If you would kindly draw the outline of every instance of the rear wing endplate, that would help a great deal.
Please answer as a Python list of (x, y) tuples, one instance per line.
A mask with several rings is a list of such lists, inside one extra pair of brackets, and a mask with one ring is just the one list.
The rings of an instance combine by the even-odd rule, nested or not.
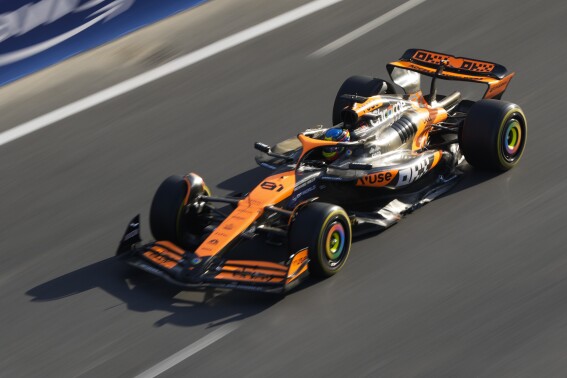
[(487, 85), (487, 89), (482, 98), (493, 98), (500, 99), (515, 73), (509, 71), (503, 66), (499, 64), (480, 60), (461, 57), (420, 49), (408, 49), (399, 60), (390, 63), (386, 66), (391, 77), (395, 69), (398, 68), (409, 70), (431, 77), (435, 77), (439, 67), (445, 65), (444, 70), (437, 76), (439, 79), (454, 80), (483, 83)]

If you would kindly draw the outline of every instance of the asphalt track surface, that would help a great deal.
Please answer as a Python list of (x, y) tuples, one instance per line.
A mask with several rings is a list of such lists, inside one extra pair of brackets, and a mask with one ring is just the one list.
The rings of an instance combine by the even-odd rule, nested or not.
[[(546, 1), (473, 1), (429, 0), (322, 58), (309, 57), (313, 52), (401, 4), (397, 1), (347, 0), (150, 84), (0, 147), (0, 215), (0, 377), (123, 377), (156, 375), (155, 366), (165, 367), (160, 377), (274, 376), (465, 377), (564, 377), (567, 369), (567, 261), (566, 247), (567, 177), (562, 141), (567, 139), (564, 111), (564, 89), (567, 85), (564, 50), (566, 3)], [(127, 221), (141, 212), (145, 238), (149, 238), (147, 219), (150, 200), (161, 180), (173, 173), (199, 172), (218, 195), (252, 187), (265, 172), (254, 166), (253, 141), (274, 143), (318, 123), (329, 124), (334, 95), (343, 80), (354, 73), (387, 77), (384, 65), (412, 46), (499, 62), (517, 72), (504, 98), (522, 105), (529, 120), (529, 141), (520, 165), (506, 174), (494, 175), (470, 169), (454, 191), (412, 214), (382, 234), (357, 241), (342, 273), (325, 281), (312, 281), (284, 298), (246, 293), (181, 291), (115, 263), (112, 257)], [(251, 0), (241, 4), (260, 11), (236, 17), (220, 10), (209, 23), (199, 20), (199, 42), (208, 43), (293, 8), (308, 1), (270, 2)], [(34, 116), (34, 103), (15, 104), (1, 128), (6, 129)], [(65, 98), (68, 91), (36, 93), (38, 108)], [(199, 8), (215, 7), (214, 1)]]

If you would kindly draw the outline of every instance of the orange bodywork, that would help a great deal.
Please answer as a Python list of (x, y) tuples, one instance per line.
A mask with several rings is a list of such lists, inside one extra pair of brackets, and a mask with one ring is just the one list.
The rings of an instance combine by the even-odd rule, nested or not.
[(262, 215), (266, 206), (274, 205), (286, 199), (292, 194), (295, 184), (295, 172), (291, 171), (271, 176), (267, 178), (259, 185), (244, 199), (239, 202), (237, 207), (207, 238), (199, 247), (195, 252), (200, 257), (206, 257), (218, 254), (222, 250), (226, 247)]
[[(221, 253), (263, 214), (265, 207), (278, 204), (290, 196), (293, 192), (295, 185), (295, 171), (290, 171), (271, 176), (262, 181), (248, 196), (240, 201), (235, 209), (201, 244), (194, 253), (201, 259), (213, 256)], [(226, 260), (217, 268), (217, 272), (212, 274), (212, 278), (216, 281), (223, 281), (259, 284), (287, 285), (307, 272), (308, 250), (304, 249), (292, 256), (287, 264), (281, 264), (267, 261), (245, 260)], [(181, 248), (168, 241), (160, 241), (149, 245), (142, 255), (147, 260), (168, 270), (179, 269), (186, 252)], [(187, 199), (191, 189), (190, 183), (187, 181), (188, 187)], [(193, 267), (183, 269), (194, 269)]]
[(153, 246), (143, 253), (143, 256), (155, 263), (159, 265), (163, 266), (168, 269), (171, 269), (176, 266), (183, 257), (185, 252), (181, 249), (172, 243), (167, 241), (163, 241), (155, 244)]
[(264, 283), (266, 282), (277, 283), (283, 283), (286, 281), (288, 268), (283, 265), (271, 262), (262, 261), (228, 260), (222, 267), (221, 272), (215, 276), (215, 279), (235, 281), (240, 281)]
[(288, 284), (296, 279), (300, 276), (307, 271), (307, 262), (309, 261), (308, 256), (308, 249), (303, 249), (297, 253), (293, 256), (289, 266), (289, 271), (287, 279), (285, 284)]
[(352, 110), (356, 112), (359, 117), (365, 114), (370, 113), (375, 110), (379, 108), (384, 104), (380, 96), (375, 96), (373, 97), (369, 97), (365, 102), (361, 103), (356, 103), (352, 106)]
[(447, 118), (447, 112), (442, 108), (433, 108), (428, 105), (425, 107), (421, 107), (414, 109), (420, 116), (420, 121), (418, 124), (418, 128), (413, 140), (412, 147), (413, 151), (419, 150), (425, 147), (427, 143), (432, 126), (434, 124), (445, 121)]
[(488, 83), (489, 87), (484, 97), (485, 98), (489, 98), (487, 99), (493, 98), (505, 91), (510, 81), (516, 73), (511, 73), (511, 74), (500, 80), (499, 81), (495, 81)]

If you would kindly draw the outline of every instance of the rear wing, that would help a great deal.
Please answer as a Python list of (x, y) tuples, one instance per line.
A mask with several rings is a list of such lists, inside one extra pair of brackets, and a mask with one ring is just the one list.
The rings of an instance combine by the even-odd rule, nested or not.
[[(463, 81), (483, 83), (487, 85), (487, 89), (482, 98), (493, 98), (500, 99), (515, 73), (509, 71), (502, 65), (486, 61), (460, 57), (456, 57), (451, 55), (420, 49), (408, 49), (398, 61), (391, 62), (387, 66), (388, 71), (394, 82), (396, 75), (396, 68), (413, 71), (423, 75), (448, 80), (459, 80)], [(444, 70), (436, 76), (440, 66), (444, 66)]]

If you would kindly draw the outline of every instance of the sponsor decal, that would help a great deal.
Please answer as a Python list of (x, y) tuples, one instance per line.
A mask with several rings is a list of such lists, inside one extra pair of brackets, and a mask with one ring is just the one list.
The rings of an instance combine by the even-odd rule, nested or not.
[[(248, 200), (249, 204), (252, 206), (261, 206), (264, 204), (261, 201), (253, 199), (249, 197)], [(245, 210), (247, 209), (242, 209)]]
[(489, 93), (491, 93), (507, 85), (507, 82), (501, 81), (503, 82), (496, 83), (498, 84), (492, 85), (490, 86)]
[(390, 183), (395, 176), (395, 171), (388, 171), (384, 172), (379, 172), (370, 174), (359, 178), (357, 182), (357, 186), (372, 186), (379, 187), (384, 186)]
[(251, 271), (247, 271), (243, 268), (242, 270), (236, 270), (232, 271), (232, 275), (236, 277), (249, 278), (249, 277), (256, 280), (268, 282), (275, 278), (272, 276), (261, 274)]
[(298, 183), (297, 184), (294, 189), (296, 191), (297, 191), (303, 188), (308, 185), (313, 183), (315, 180), (315, 178), (314, 177), (310, 177), (308, 178), (303, 180)]
[(160, 254), (153, 251), (148, 251), (147, 254), (148, 254), (147, 257), (155, 261), (156, 262), (161, 264), (162, 263), (164, 264), (172, 260)]
[[(392, 181), (396, 184), (390, 186), (399, 187), (408, 185), (421, 178), (424, 174), (428, 172), (432, 165), (434, 158), (431, 154), (428, 156), (419, 158), (412, 164), (408, 167), (401, 169), (373, 173), (358, 179), (356, 184), (357, 186), (378, 187), (388, 186)], [(398, 177), (396, 181), (393, 180)]]
[[(247, 208), (242, 208), (238, 209), (238, 212), (242, 214), (248, 214), (250, 215), (259, 213), (257, 209), (253, 209), (249, 207)], [(235, 215), (232, 219), (238, 219)], [(261, 205), (259, 203), (255, 205), (257, 206)], [(250, 204), (250, 206), (253, 206), (255, 204)], [(242, 219), (246, 219), (248, 218), (244, 218)], [(256, 202), (258, 202), (257, 200)]]
[(371, 145), (368, 151), (368, 155), (371, 157), (373, 157), (377, 156), (381, 154), (381, 149), (380, 147), (375, 145)]
[(410, 69), (418, 71), (424, 71), (424, 67), (413, 64), (410, 64), (409, 67)]
[(486, 97), (491, 98), (504, 91), (509, 83), (513, 75), (510, 75), (501, 80), (501, 81), (494, 84), (489, 85), (489, 88), (487, 92)]
[(316, 188), (316, 186), (314, 185), (292, 196), (291, 200), (292, 202), (297, 200), (301, 197), (315, 190)]
[[(449, 55), (446, 55), (429, 52), (421, 51), (417, 51), (412, 58), (420, 61), (433, 64), (438, 65), (444, 64), (445, 61), (450, 61), (454, 67), (459, 68), (465, 70), (477, 72), (490, 72), (494, 69), (495, 65), (487, 62), (476, 61), (463, 58), (455, 58)], [(460, 66), (455, 66), (454, 63), (458, 63), (456, 62), (460, 62)]]
[(321, 179), (328, 181), (345, 181), (345, 179), (341, 177), (337, 176), (325, 176)]
[(493, 69), (495, 65), (493, 64), (481, 62), (471, 61), (467, 60), (463, 60), (463, 63), (460, 68), (463, 69), (471, 71), (480, 72), (491, 72)]
[(433, 162), (433, 156), (429, 156), (422, 159), (420, 159), (414, 164), (410, 167), (399, 170), (399, 177), (395, 187), (398, 187), (408, 185), (412, 183), (421, 177), (426, 173)]
[(394, 120), (398, 118), (402, 114), (405, 109), (410, 108), (407, 104), (403, 102), (397, 102), (373, 111), (371, 114), (376, 115), (375, 119), (370, 120), (370, 124), (373, 126), (376, 126), (390, 119)]
[(417, 51), (412, 58), (423, 62), (439, 65), (442, 64), (443, 61), (447, 61), (450, 57), (449, 55), (446, 55), (428, 52), (422, 51)]
[(268, 181), (264, 181), (260, 186), (262, 188), (267, 190), (271, 190), (278, 189), (275, 191), (280, 192), (284, 188), (282, 184), (279, 184), (279, 185), (273, 182)]
[(314, 182), (316, 180), (313, 180), (310, 182), (312, 185), (299, 192), (295, 192), (293, 196), (291, 197), (289, 202), (287, 206), (290, 207), (294, 207), (300, 199), (309, 193), (310, 193), (316, 190), (317, 186)]

